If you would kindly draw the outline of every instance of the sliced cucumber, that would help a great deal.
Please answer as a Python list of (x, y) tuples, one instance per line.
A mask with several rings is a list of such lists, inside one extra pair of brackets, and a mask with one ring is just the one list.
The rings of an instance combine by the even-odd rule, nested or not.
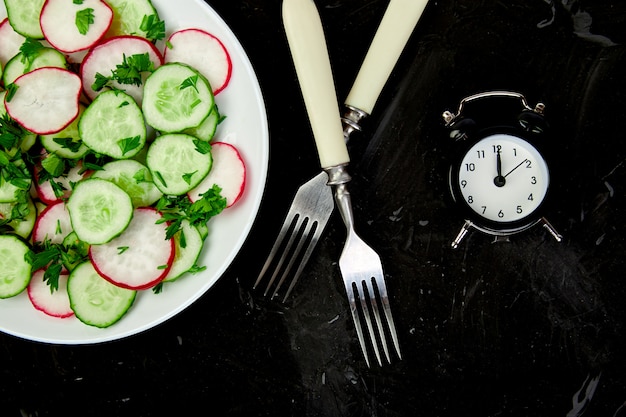
[(148, 77), (144, 86), (144, 95), (142, 107), (147, 123), (157, 130), (164, 132), (178, 132), (191, 128), (199, 126), (212, 110), (214, 106), (214, 98), (208, 81), (196, 71), (187, 65), (176, 63), (171, 63), (161, 66)]
[[(21, 195), (28, 192), (26, 189), (17, 186), (13, 183), (9, 181), (5, 180), (4, 176), (0, 176), (0, 203), (15, 203), (20, 199)], [(29, 182), (31, 180), (23, 180)]]
[(0, 203), (14, 203), (22, 200), (22, 197), (29, 194), (30, 185), (33, 183), (30, 177), (26, 170), (24, 161), (18, 157), (8, 163), (11, 165), (11, 170), (15, 170), (15, 174), (21, 172), (20, 176), (12, 175), (13, 178), (6, 180), (4, 171), (0, 178)]
[(199, 184), (209, 172), (212, 164), (212, 159), (210, 151), (205, 151), (198, 147), (199, 140), (190, 135), (173, 133), (158, 136), (148, 149), (146, 163), (151, 172), (155, 184), (163, 194), (174, 195), (183, 195)]
[(111, 181), (124, 190), (130, 197), (135, 208), (150, 206), (160, 199), (162, 195), (161, 191), (157, 188), (153, 181), (152, 175), (147, 167), (141, 163), (135, 160), (119, 160), (106, 163), (101, 170), (96, 171), (91, 178), (99, 178)]
[(27, 60), (21, 52), (8, 61), (4, 69), (3, 78), (4, 85), (8, 85), (12, 83), (20, 76), (33, 70), (45, 67), (51, 67), (67, 69), (67, 61), (64, 55), (55, 49), (46, 47), (38, 51), (36, 55)]
[(221, 116), (218, 111), (216, 105), (211, 112), (199, 126), (187, 129), (182, 133), (187, 133), (197, 138), (208, 142), (211, 141), (215, 134), (217, 127), (221, 120)]
[(12, 297), (20, 293), (27, 287), (31, 277), (31, 266), (26, 257), (30, 250), (27, 244), (17, 237), (12, 235), (0, 235), (0, 298), (7, 298)]
[(4, 0), (9, 21), (16, 32), (26, 37), (36, 39), (41, 39), (44, 37), (40, 24), (40, 16), (45, 0)]
[(136, 296), (136, 291), (118, 287), (98, 275), (91, 262), (87, 261), (78, 265), (71, 273), (68, 280), (67, 287), (71, 308), (79, 320), (88, 325), (102, 328), (110, 326), (120, 320), (133, 304)]
[(114, 13), (113, 21), (107, 35), (108, 36), (133, 35), (147, 38), (148, 34), (142, 26), (145, 16), (154, 16), (158, 20), (158, 14), (150, 0), (137, 0), (133, 1), (123, 0), (107, 0), (107, 4), (110, 6)]
[[(37, 217), (37, 213), (36, 208), (31, 198), (28, 196), (26, 206), (28, 211), (18, 218), (11, 219), (8, 225), (13, 229), (13, 233), (25, 239), (28, 238), (33, 230)], [(0, 203), (0, 218), (7, 219), (12, 217), (13, 211), (18, 203)]]
[(133, 157), (142, 149), (146, 141), (146, 128), (141, 110), (131, 96), (119, 90), (110, 90), (100, 93), (83, 114), (78, 123), (79, 132), (84, 144), (94, 151), (118, 159), (124, 159)]
[(106, 243), (122, 233), (131, 221), (133, 213), (133, 208), (131, 200), (127, 193), (112, 182), (96, 178), (90, 178), (78, 183), (74, 189), (67, 203), (67, 207), (73, 228), (80, 240), (89, 244), (99, 244)]
[(61, 158), (72, 159), (81, 159), (88, 151), (89, 149), (81, 140), (78, 130), (78, 123), (85, 110), (85, 106), (79, 103), (79, 114), (76, 119), (65, 128), (58, 133), (40, 136), (41, 143), (48, 152), (49, 153), (54, 153)]
[(166, 282), (173, 281), (180, 277), (186, 272), (190, 270), (196, 263), (203, 247), (203, 239), (198, 229), (190, 224), (186, 219), (181, 224), (181, 229), (174, 235), (175, 251), (175, 257), (171, 268), (164, 280)]
[(65, 237), (62, 243), (68, 256), (63, 257), (63, 265), (68, 271), (72, 271), (79, 264), (88, 257), (89, 246), (88, 244), (80, 240), (74, 231), (73, 231)]

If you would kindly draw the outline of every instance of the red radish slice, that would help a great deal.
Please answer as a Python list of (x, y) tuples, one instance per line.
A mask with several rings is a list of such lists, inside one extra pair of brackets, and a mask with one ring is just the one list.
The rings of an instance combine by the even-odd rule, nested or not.
[(169, 38), (167, 47), (164, 54), (165, 62), (179, 62), (189, 65), (194, 68), (207, 78), (215, 95), (222, 91), (229, 83), (232, 73), (232, 62), (229, 54), (226, 48), (218, 38), (211, 34), (199, 29), (185, 29), (174, 33)]
[(5, 96), (5, 104), (8, 114), (25, 128), (30, 131), (41, 135), (56, 133), (68, 126), (77, 116), (79, 111), (79, 101), (82, 85), (80, 78), (75, 74), (67, 70), (58, 68), (44, 67), (25, 74), (16, 79), (14, 83), (16, 87), (15, 94), (11, 97), (10, 93)]
[(49, 179), (40, 183), (39, 178), (39, 174), (42, 169), (40, 161), (34, 168), (35, 188), (38, 196), (41, 201), (48, 205), (56, 203), (64, 199), (68, 199), (72, 189), (72, 184), (76, 184), (77, 182), (90, 176), (92, 172), (90, 171), (81, 172), (83, 168), (82, 164), (79, 162), (76, 166), (72, 168), (64, 175), (55, 178), (54, 181), (58, 183), (63, 187), (64, 191), (63, 196), (56, 196)]
[(69, 297), (67, 291), (67, 282), (69, 274), (66, 272), (62, 272), (59, 277), (58, 284), (58, 289), (52, 292), (49, 285), (43, 279), (45, 271), (41, 269), (34, 272), (27, 288), (28, 295), (31, 302), (36, 309), (50, 316), (60, 318), (66, 318), (74, 315), (70, 305)]
[(231, 206), (237, 202), (243, 194), (246, 178), (246, 168), (239, 152), (233, 145), (223, 142), (215, 142), (211, 144), (211, 151), (213, 159), (213, 164), (210, 172), (199, 185), (188, 193), (190, 200), (194, 202), (200, 199), (202, 194), (216, 184), (222, 189), (221, 194), (227, 200), (227, 207)]
[[(114, 69), (124, 61), (124, 56), (128, 57), (134, 55), (148, 53), (155, 69), (162, 65), (163, 61), (163, 57), (156, 47), (150, 42), (143, 38), (135, 36), (118, 36), (107, 40), (94, 47), (90, 51), (85, 57), (81, 66), (80, 73), (85, 93), (90, 99), (94, 99), (99, 93), (91, 88), (96, 79), (96, 74), (99, 73), (107, 77), (111, 76)], [(112, 86), (122, 90), (129, 94), (141, 105), (143, 90), (142, 86), (113, 82)], [(146, 78), (150, 74), (144, 74)]]
[(43, 242), (48, 239), (51, 243), (58, 244), (63, 243), (65, 237), (73, 231), (70, 219), (69, 213), (64, 202), (59, 202), (45, 208), (38, 217), (33, 232), (33, 242)]
[(122, 234), (106, 244), (94, 245), (90, 247), (89, 255), (92, 263), (99, 275), (116, 285), (123, 288), (138, 290), (152, 287), (165, 278), (169, 271), (174, 259), (174, 239), (166, 240), (166, 223), (156, 223), (163, 218), (159, 212), (151, 208), (138, 208), (134, 212), (131, 222)]
[(111, 25), (113, 17), (113, 11), (106, 3), (100, 0), (83, 0), (79, 2), (74, 0), (47, 0), (43, 7), (40, 18), (40, 25), (45, 38), (51, 45), (62, 52), (71, 53), (87, 49), (92, 46), (103, 37)]
[(8, 61), (18, 53), (21, 46), (24, 42), (26, 38), (22, 35), (16, 32), (10, 24), (7, 17), (0, 23), (0, 63), (3, 67)]

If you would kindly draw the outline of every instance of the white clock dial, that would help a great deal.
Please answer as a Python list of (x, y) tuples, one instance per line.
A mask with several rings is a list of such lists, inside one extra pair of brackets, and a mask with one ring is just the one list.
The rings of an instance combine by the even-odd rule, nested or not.
[(537, 149), (521, 138), (507, 134), (494, 134), (479, 141), (466, 153), (459, 167), (458, 184), (462, 196), (469, 207), (480, 216), (493, 222), (513, 222), (518, 221), (530, 215), (540, 206), (546, 195), (549, 183), (549, 171), (545, 161)]

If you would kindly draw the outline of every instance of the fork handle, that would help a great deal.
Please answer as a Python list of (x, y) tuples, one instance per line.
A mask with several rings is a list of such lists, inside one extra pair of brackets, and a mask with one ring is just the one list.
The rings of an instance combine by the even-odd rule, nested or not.
[(387, 8), (368, 51), (353, 85), (345, 101), (347, 106), (356, 108), (370, 115), (381, 92), (426, 6), (428, 0), (391, 0)]
[(343, 134), (343, 129), (339, 115), (339, 107), (328, 52), (320, 16), (313, 0), (283, 0), (282, 13), (284, 26), (306, 108), (315, 140), (321, 166), (325, 168), (348, 164), (349, 157)]

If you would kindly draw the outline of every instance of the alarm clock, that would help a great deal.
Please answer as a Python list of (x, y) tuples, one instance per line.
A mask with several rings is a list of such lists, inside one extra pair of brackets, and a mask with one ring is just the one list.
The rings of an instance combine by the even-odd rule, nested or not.
[[(494, 237), (496, 241), (508, 240), (511, 235), (522, 232), (537, 225), (541, 225), (559, 242), (563, 238), (543, 215), (550, 186), (550, 169), (541, 149), (549, 128), (544, 117), (545, 104), (540, 103), (531, 108), (522, 94), (508, 91), (489, 91), (466, 97), (460, 103), (456, 114), (449, 111), (443, 112), (443, 118), (456, 151), (449, 169), (449, 188), (453, 200), (463, 212), (465, 221), (451, 246), (456, 249), (468, 232), (473, 229)], [(516, 106), (510, 106), (513, 99)]]

